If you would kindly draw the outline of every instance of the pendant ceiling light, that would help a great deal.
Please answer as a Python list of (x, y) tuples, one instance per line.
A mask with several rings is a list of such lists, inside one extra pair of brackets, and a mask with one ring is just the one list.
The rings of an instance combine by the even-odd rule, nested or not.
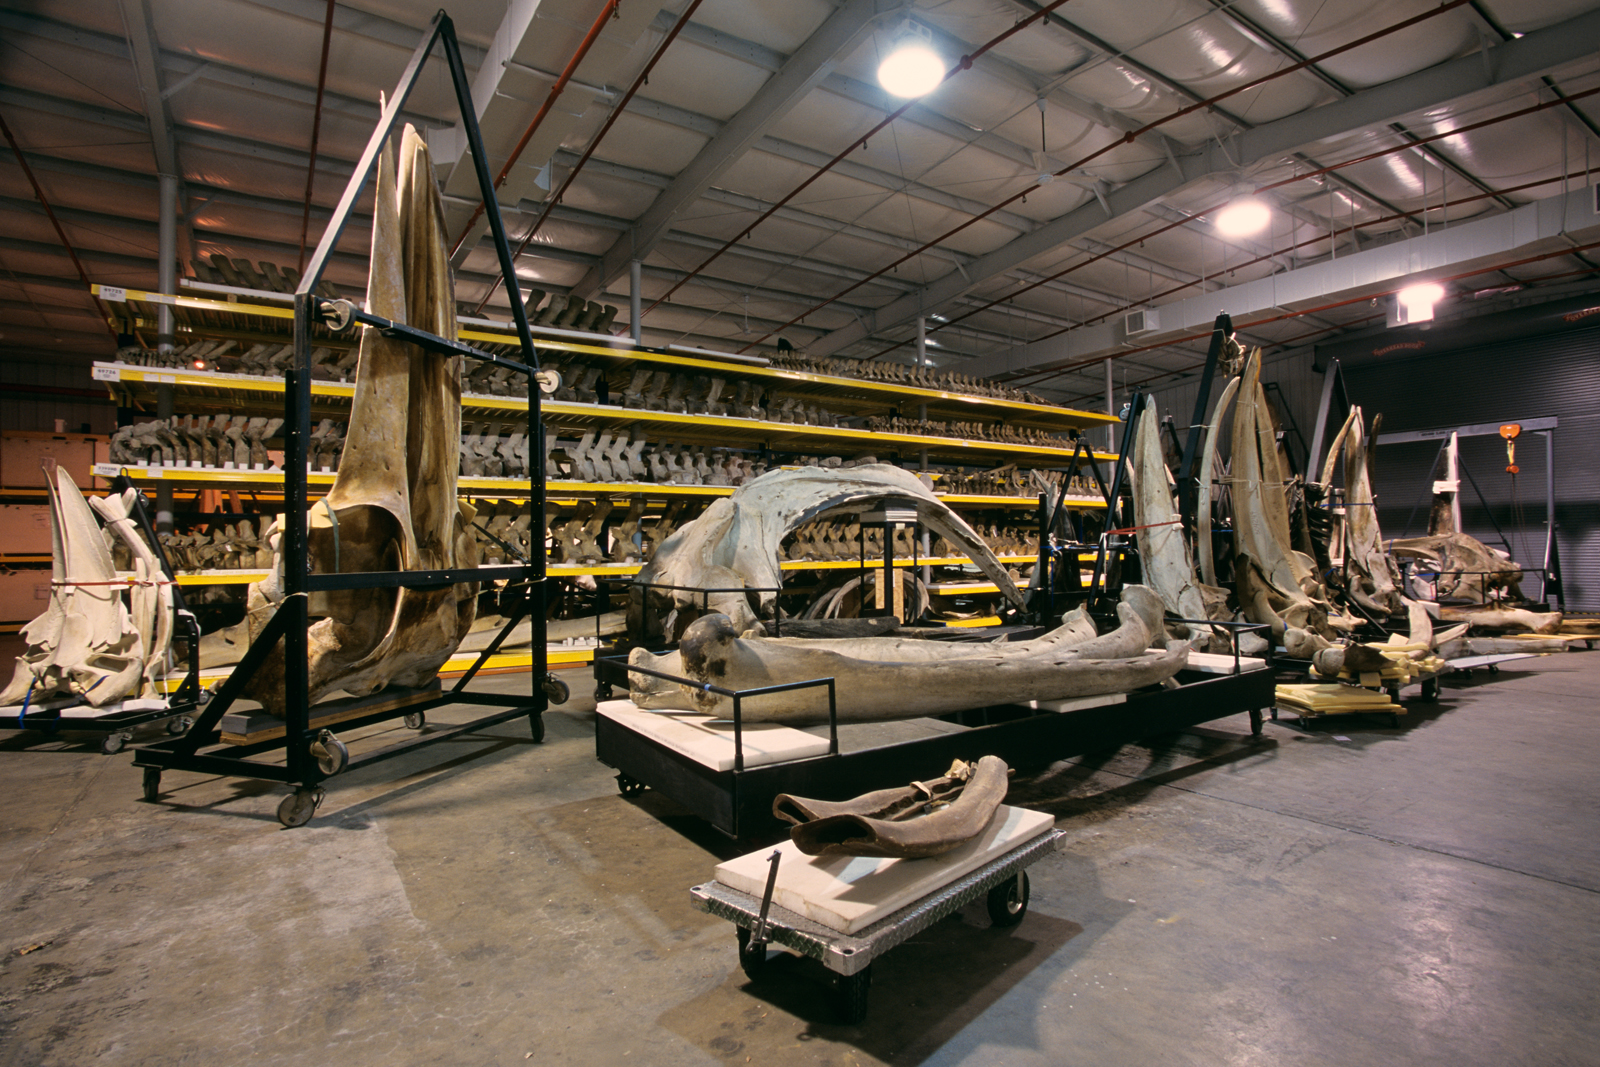
[(1397, 294), (1397, 301), (1404, 310), (1404, 321), (1410, 323), (1428, 321), (1434, 317), (1434, 305), (1444, 297), (1446, 291), (1438, 283), (1424, 282), (1401, 289)]
[(1271, 216), (1270, 210), (1266, 204), (1254, 198), (1245, 198), (1232, 201), (1216, 216), (1214, 224), (1218, 232), (1226, 237), (1246, 237), (1259, 232), (1268, 226)]
[(878, 78), (883, 88), (890, 93), (901, 98), (915, 98), (926, 94), (939, 85), (945, 74), (944, 61), (933, 47), (931, 30), (908, 19), (897, 34), (894, 43), (878, 68)]

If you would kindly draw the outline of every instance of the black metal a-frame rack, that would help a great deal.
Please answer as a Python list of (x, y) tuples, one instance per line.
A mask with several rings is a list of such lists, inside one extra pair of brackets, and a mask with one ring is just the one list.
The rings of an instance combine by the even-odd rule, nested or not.
[[(307, 447), (310, 439), (312, 324), (318, 323), (340, 332), (362, 324), (438, 355), (464, 357), (510, 369), (528, 378), (527, 440), (542, 441), (538, 359), (521, 299), (510, 300), (524, 362), (507, 360), (439, 336), (365, 312), (349, 302), (328, 300), (314, 294), (325, 268), (430, 53), (442, 45), (505, 285), (513, 297), (520, 292), (451, 18), (440, 9), (409, 62), (386, 105), (296, 291), (294, 303), (294, 364), (285, 376), (285, 525), (282, 535), (282, 603), (185, 736), (140, 749), (134, 763), (144, 768), (144, 799), (158, 798), (162, 770), (171, 769), (284, 782), (296, 790), (277, 809), (285, 826), (305, 825), (321, 800), (321, 781), (346, 769), (369, 764), (526, 715), (536, 741), (544, 739), (542, 716), (548, 705), (545, 651), (545, 553), (539, 550), (524, 564), (413, 571), (312, 574), (308, 557)], [(467, 723), (445, 727), (353, 757), (330, 731), (312, 728), (309, 697), (308, 598), (311, 593), (362, 588), (431, 588), (504, 579), (526, 593), (510, 611), (505, 626), (452, 688), (409, 692), (391, 707), (341, 721), (341, 727), (353, 728), (401, 716), (418, 725), (427, 709), (455, 703), (501, 709)], [(282, 738), (219, 746), (221, 716), (242, 694), (248, 682), (280, 646), (285, 658), (285, 728)], [(466, 687), (526, 613), (533, 621), (529, 696), (469, 692)], [(534, 514), (542, 514), (545, 485), (542, 449), (534, 448), (528, 489)], [(283, 748), (284, 763), (258, 762), (250, 757)]]

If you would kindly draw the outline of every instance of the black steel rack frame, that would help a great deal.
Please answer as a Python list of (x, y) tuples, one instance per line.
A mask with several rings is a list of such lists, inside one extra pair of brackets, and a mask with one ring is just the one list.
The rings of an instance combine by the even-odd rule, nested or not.
[[(528, 716), (535, 741), (542, 741), (550, 680), (545, 655), (546, 554), (541, 550), (523, 564), (412, 571), (312, 574), (308, 557), (307, 447), (310, 439), (312, 324), (319, 323), (340, 332), (361, 324), (440, 356), (460, 356), (512, 370), (528, 379), (527, 437), (542, 441), (538, 357), (521, 300), (509, 301), (524, 359), (518, 363), (364, 311), (348, 301), (325, 299), (314, 294), (329, 260), (430, 53), (439, 45), (447, 64), (502, 276), (509, 293), (520, 292), (452, 20), (440, 9), (405, 68), (349, 181), (294, 296), (294, 364), (285, 377), (285, 525), (282, 535), (282, 603), (186, 735), (138, 750), (134, 763), (144, 768), (144, 799), (158, 799), (162, 770), (170, 769), (283, 782), (295, 788), (277, 810), (285, 826), (305, 825), (321, 802), (323, 780), (346, 769), (371, 764), (522, 716)], [(502, 580), (530, 594), (517, 599), (502, 630), (448, 691), (424, 690), (402, 705), (340, 722), (351, 729), (404, 715), (407, 725), (419, 729), (427, 709), (457, 704), (500, 708), (494, 713), (353, 756), (329, 730), (312, 728), (309, 695), (308, 598), (311, 593), (366, 588), (427, 588)], [(285, 660), (285, 731), (281, 738), (219, 747), (221, 716), (241, 695), (251, 679), (281, 643)], [(530, 692), (526, 697), (468, 691), (468, 685), (526, 613), (532, 621)], [(535, 515), (542, 513), (545, 481), (542, 450), (534, 449), (529, 475), (529, 499)], [(283, 763), (256, 761), (252, 757), (283, 748)]]

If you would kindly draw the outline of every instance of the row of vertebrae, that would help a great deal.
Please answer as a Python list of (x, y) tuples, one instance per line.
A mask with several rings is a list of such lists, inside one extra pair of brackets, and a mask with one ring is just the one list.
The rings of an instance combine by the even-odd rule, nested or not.
[[(262, 519), (262, 534), (258, 535), (251, 520), (245, 519), (238, 522), (185, 533), (163, 533), (159, 535), (163, 550), (175, 572), (188, 573), (212, 570), (265, 570), (272, 566), (273, 552), (267, 538), (269, 524)], [(123, 560), (119, 558), (116, 566), (124, 568)], [(131, 555), (127, 563), (131, 567)]]
[(773, 367), (823, 375), (895, 383), (989, 398), (1043, 404), (1050, 403), (1036, 394), (972, 376), (897, 363), (837, 358), (814, 359), (794, 353), (780, 353), (770, 360)]
[(460, 456), (459, 475), (472, 477), (527, 477), (532, 456), (525, 430), (513, 430), (507, 437), (501, 437), (498, 424), (484, 423), (475, 429), (472, 425), (463, 424), (463, 435), (460, 440)]
[[(245, 289), (286, 294), (294, 294), (300, 283), (300, 273), (294, 268), (275, 264), (268, 261), (258, 261), (259, 270), (246, 259), (240, 258), (230, 259), (223, 254), (213, 252), (207, 259), (195, 258), (190, 262), (199, 281)], [(339, 294), (330, 282), (323, 278), (316, 288), (317, 294), (332, 299), (338, 298)]]
[(957, 471), (946, 472), (940, 476), (939, 488), (946, 493), (978, 495), (1032, 497), (1044, 491), (1053, 502), (1064, 479), (1067, 483), (1066, 499), (1098, 499), (1090, 479), (1079, 474), (1068, 478), (1063, 472), (1037, 469), (1021, 470), (1012, 465), (995, 470), (969, 473)]
[(611, 521), (614, 506), (609, 496), (602, 494), (591, 500), (580, 500), (570, 512), (554, 502), (546, 502), (549, 554), (552, 562), (583, 565), (596, 565), (602, 563), (635, 563), (647, 561), (668, 537), (686, 520), (691, 506), (685, 501), (673, 501), (658, 515), (647, 519), (645, 498), (641, 495), (632, 496), (628, 510), (619, 520)]
[(220, 415), (216, 416), (173, 415), (169, 420), (152, 420), (119, 427), (109, 442), (109, 460), (120, 465), (257, 470), (276, 469), (265, 443), (277, 434), (284, 420), (280, 418)]
[(653, 482), (661, 484), (736, 486), (767, 471), (767, 464), (724, 449), (659, 443), (646, 453), (647, 443), (643, 437), (631, 440), (628, 431), (608, 432), (588, 431), (575, 443), (569, 443), (557, 448), (555, 434), (547, 438), (550, 477), (564, 477), (585, 482)]
[[(867, 524), (864, 530), (861, 523), (838, 520), (816, 520), (798, 527), (784, 553), (790, 561), (834, 561), (864, 558), (868, 560), (883, 558), (884, 537), (882, 525)], [(910, 560), (918, 554), (913, 526), (892, 526), (892, 558)]]
[(542, 290), (535, 289), (530, 291), (524, 304), (528, 320), (531, 325), (605, 334), (609, 334), (618, 311), (615, 305), (604, 305), (575, 296), (553, 296), (543, 308), (538, 307), (546, 295)]
[[(993, 552), (1000, 556), (1036, 555), (1038, 550), (1037, 531), (1025, 527), (1003, 526), (996, 524), (974, 524), (974, 528)], [(933, 552), (935, 557), (959, 557), (964, 554), (961, 548), (940, 536), (934, 543)]]
[(946, 422), (937, 420), (913, 419), (894, 416), (871, 416), (866, 419), (866, 428), (872, 431), (976, 440), (986, 440), (1037, 446), (1064, 448), (1071, 447), (1073, 441), (1059, 435), (1028, 427), (1017, 427), (1001, 424), (964, 421)]
[[(204, 340), (166, 350), (149, 350), (131, 346), (119, 348), (114, 361), (125, 365), (190, 370), (216, 371), (221, 373), (282, 378), (294, 362), (294, 349), (291, 343), (257, 343), (246, 346), (234, 340)], [(311, 379), (319, 381), (349, 381), (354, 379), (358, 350), (354, 346), (345, 349), (319, 346), (311, 350)]]

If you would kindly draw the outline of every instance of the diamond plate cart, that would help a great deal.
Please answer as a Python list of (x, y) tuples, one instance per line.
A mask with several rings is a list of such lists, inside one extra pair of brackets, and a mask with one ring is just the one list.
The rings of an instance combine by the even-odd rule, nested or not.
[(979, 897), (985, 897), (989, 916), (995, 927), (1010, 927), (1022, 922), (1029, 900), (1028, 867), (1058, 849), (1064, 832), (1051, 829), (853, 934), (840, 933), (771, 903), (776, 867), (775, 862), (763, 899), (712, 881), (690, 888), (690, 898), (696, 908), (735, 924), (741, 967), (753, 982), (763, 978), (769, 942), (816, 960), (837, 976), (836, 1005), (845, 1022), (854, 1025), (865, 1019), (873, 960)]

